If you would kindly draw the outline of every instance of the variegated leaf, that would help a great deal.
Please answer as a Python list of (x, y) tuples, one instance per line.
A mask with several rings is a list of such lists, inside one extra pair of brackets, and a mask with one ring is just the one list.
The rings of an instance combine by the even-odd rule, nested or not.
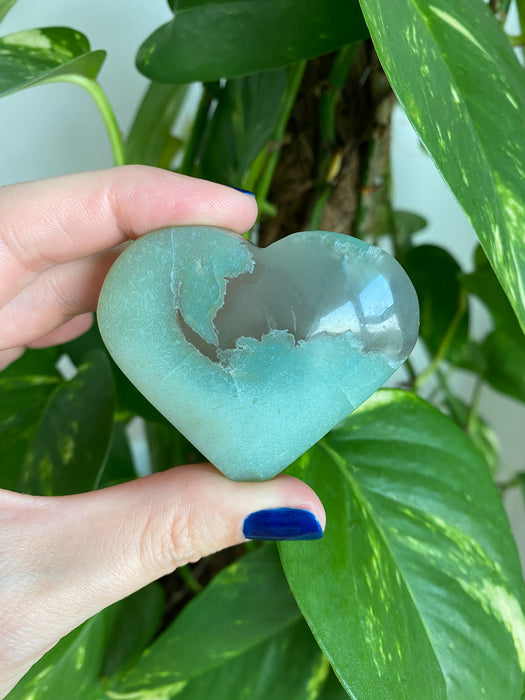
[(95, 79), (99, 72), (105, 59), (106, 51), (91, 51), (88, 39), (83, 34), (68, 27), (47, 27), (22, 31), (0, 37), (0, 96), (7, 95), (31, 86), (58, 79), (64, 76), (73, 74)]
[(282, 543), (281, 552), (286, 574), (300, 607), (316, 637), (352, 698), (393, 698), (397, 700), (519, 698), (525, 669), (525, 620), (522, 609), (524, 591), (519, 559), (504, 510), (485, 461), (467, 437), (449, 418), (411, 393), (394, 390), (379, 392), (293, 465), (289, 472), (307, 481), (318, 492), (328, 512), (325, 539), (316, 546), (311, 543)]
[(507, 295), (525, 330), (525, 187), (525, 75), (502, 28), (485, 3), (480, 0), (359, 0), (380, 59), (391, 83), (410, 120), (449, 186), (468, 216)]

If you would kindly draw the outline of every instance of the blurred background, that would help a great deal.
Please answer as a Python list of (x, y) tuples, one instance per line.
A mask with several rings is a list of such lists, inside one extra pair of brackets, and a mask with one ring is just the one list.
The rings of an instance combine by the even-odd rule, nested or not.
[[(0, 185), (112, 166), (112, 157), (107, 136), (99, 114), (89, 95), (79, 87), (67, 84), (54, 84), (34, 88), (0, 99)], [(171, 13), (165, 0), (145, 3), (141, 0), (129, 0), (125, 3), (109, 3), (98, 0), (84, 3), (67, 0), (19, 0), (1, 25), (1, 35), (29, 28), (62, 25), (71, 26), (87, 35), (93, 49), (107, 49), (108, 55), (99, 80), (114, 109), (121, 129), (127, 132), (148, 81), (134, 68), (134, 56), (139, 45), (157, 27), (170, 19)], [(472, 268), (472, 254), (478, 242), (466, 218), (424, 150), (401, 109), (395, 108), (393, 120), (392, 169), (394, 209), (413, 211), (428, 220), (428, 227), (419, 240), (426, 243), (436, 243), (450, 250), (468, 273)], [(481, 414), (495, 430), (501, 442), (501, 467), (499, 479), (507, 482), (516, 472), (525, 471), (525, 406), (486, 387), (481, 397)], [(519, 489), (510, 489), (505, 496), (505, 502), (518, 543), (522, 564), (525, 563), (525, 510)], [(491, 323), (483, 308), (474, 300), (471, 307), (471, 320), (475, 337), (482, 337)], [(473, 382), (466, 373), (457, 372), (454, 380), (457, 393), (468, 399), (473, 391)], [(424, 364), (423, 348), (417, 346), (413, 358), (416, 369)], [(507, 31), (517, 33), (517, 24), (512, 16), (508, 20)]]

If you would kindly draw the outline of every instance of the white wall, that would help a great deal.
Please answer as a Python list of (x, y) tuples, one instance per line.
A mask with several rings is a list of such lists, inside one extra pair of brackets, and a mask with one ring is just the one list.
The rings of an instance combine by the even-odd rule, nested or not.
[[(0, 99), (0, 184), (112, 166), (112, 156), (105, 130), (97, 110), (88, 94), (79, 87), (67, 84), (54, 84), (29, 89)], [(139, 45), (156, 28), (172, 16), (165, 0), (129, 0), (125, 2), (54, 0), (19, 0), (0, 25), (0, 35), (31, 28), (50, 26), (69, 26), (86, 34), (93, 49), (107, 49), (108, 56), (100, 74), (100, 82), (110, 100), (122, 131), (127, 132), (147, 82), (134, 67), (134, 58)]]
[[(110, 147), (101, 120), (89, 96), (74, 85), (50, 85), (31, 89), (0, 100), (0, 185), (9, 183), (110, 166), (112, 162)], [(37, 26), (68, 25), (80, 30), (90, 38), (92, 49), (109, 48), (109, 55), (100, 75), (100, 81), (114, 108), (121, 128), (127, 132), (147, 81), (134, 69), (134, 56), (139, 45), (150, 32), (171, 17), (165, 0), (131, 0), (116, 3), (94, 0), (88, 3), (68, 0), (19, 0), (0, 26), (0, 35)], [(419, 240), (443, 245), (456, 255), (468, 270), (476, 238), (466, 218), (420, 145), (402, 111), (397, 109), (394, 118), (393, 171), (395, 208), (411, 210), (429, 219), (429, 227)], [(525, 437), (525, 407), (488, 389), (482, 395), (481, 412), (496, 429), (502, 441), (502, 479), (515, 471), (524, 469)], [(525, 516), (519, 494), (513, 494), (506, 500), (516, 533), (523, 540)], [(478, 304), (474, 306), (474, 331), (480, 336), (488, 329), (488, 319)], [(457, 388), (468, 397), (473, 385), (467, 376), (458, 374)], [(525, 562), (525, 544), (520, 544)]]
[[(467, 272), (472, 268), (472, 256), (478, 242), (472, 227), (421, 145), (408, 120), (400, 108), (396, 108), (393, 121), (392, 178), (394, 184), (393, 201), (394, 208), (413, 211), (425, 217), (429, 223), (427, 230), (419, 235), (418, 242), (441, 245), (452, 253)], [(489, 388), (484, 388), (480, 402), (480, 413), (496, 431), (501, 442), (501, 469), (499, 480), (505, 481), (518, 471), (525, 471), (525, 406)], [(515, 491), (508, 494), (505, 500), (525, 569), (525, 511), (520, 493)], [(471, 306), (471, 327), (474, 336), (481, 339), (490, 327), (489, 318), (481, 304), (473, 302)], [(467, 373), (458, 372), (453, 379), (453, 388), (467, 400), (472, 395), (473, 381)], [(416, 364), (424, 359), (421, 349), (415, 355)]]

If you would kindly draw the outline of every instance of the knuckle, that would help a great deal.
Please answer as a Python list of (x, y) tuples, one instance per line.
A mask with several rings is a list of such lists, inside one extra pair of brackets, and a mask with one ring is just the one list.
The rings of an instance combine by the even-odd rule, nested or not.
[(167, 515), (159, 518), (158, 513), (150, 513), (143, 527), (140, 542), (139, 558), (146, 571), (157, 570), (163, 575), (186, 563), (197, 561), (201, 556), (198, 544), (199, 538), (194, 528), (190, 526), (190, 519), (187, 512), (180, 512), (173, 515)]

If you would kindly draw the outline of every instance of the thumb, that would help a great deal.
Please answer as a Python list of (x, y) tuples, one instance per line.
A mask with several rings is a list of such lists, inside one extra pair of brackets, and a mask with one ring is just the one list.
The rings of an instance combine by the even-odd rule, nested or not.
[[(281, 475), (268, 482), (232, 482), (208, 464), (180, 467), (95, 492), (70, 496), (47, 498), (0, 492), (0, 544), (7, 567), (3, 568), (0, 605), (13, 611), (11, 637), (18, 637), (19, 643), (10, 646), (28, 651), (28, 646), (36, 643), (31, 663), (62, 636), (102, 609), (180, 566), (226, 547), (243, 542), (248, 538), (269, 539), (314, 539), (322, 536), (325, 519), (323, 507), (316, 495), (307, 485), (291, 476)], [(16, 606), (1, 598), (10, 590), (9, 580), (16, 595)]]

